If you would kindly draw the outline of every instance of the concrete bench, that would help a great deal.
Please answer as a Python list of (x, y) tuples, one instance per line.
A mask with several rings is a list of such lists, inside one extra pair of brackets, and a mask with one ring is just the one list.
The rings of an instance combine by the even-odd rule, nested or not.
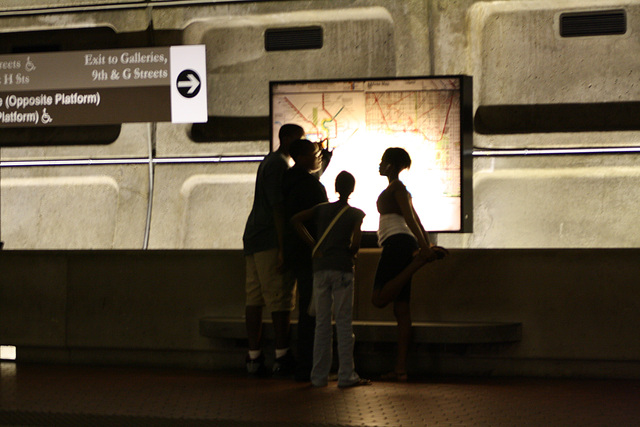
[[(522, 324), (517, 322), (413, 322), (413, 328), (414, 342), (424, 344), (484, 344), (517, 342), (521, 340), (522, 332)], [(206, 317), (199, 320), (199, 327), (200, 335), (208, 338), (229, 339), (246, 339), (245, 322), (243, 318), (226, 318)], [(356, 341), (363, 342), (396, 342), (396, 322), (384, 321), (369, 321), (355, 320), (353, 324)], [(273, 340), (273, 329), (269, 320), (264, 321), (263, 337), (268, 340)], [(297, 321), (292, 321), (292, 338), (295, 339), (297, 335)]]

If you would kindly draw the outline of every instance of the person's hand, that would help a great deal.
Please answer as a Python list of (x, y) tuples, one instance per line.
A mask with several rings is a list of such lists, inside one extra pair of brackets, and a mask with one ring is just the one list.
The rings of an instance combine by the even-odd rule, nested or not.
[(442, 259), (449, 254), (448, 250), (443, 247), (439, 246), (432, 245), (431, 247), (425, 248), (421, 247), (416, 253), (415, 256), (419, 258), (423, 263), (427, 263)]
[(440, 246), (433, 246), (431, 249), (435, 252), (436, 256), (436, 259), (442, 259), (447, 256), (449, 255), (449, 251), (445, 248)]
[(428, 247), (426, 248), (422, 247), (418, 249), (418, 251), (413, 255), (417, 258), (424, 264), (431, 262), (437, 259), (437, 253), (433, 249), (432, 247)]
[(321, 153), (323, 166), (325, 166), (329, 164), (332, 158), (333, 154), (333, 150), (334, 149), (330, 150), (326, 148), (322, 148)]

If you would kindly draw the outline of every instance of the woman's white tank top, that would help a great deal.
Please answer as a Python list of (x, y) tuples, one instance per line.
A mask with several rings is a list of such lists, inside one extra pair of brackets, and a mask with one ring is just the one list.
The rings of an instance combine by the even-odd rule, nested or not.
[(403, 216), (395, 213), (390, 213), (381, 215), (380, 214), (379, 226), (377, 234), (378, 236), (378, 243), (381, 247), (384, 241), (389, 237), (396, 234), (407, 234), (416, 238), (408, 226)]

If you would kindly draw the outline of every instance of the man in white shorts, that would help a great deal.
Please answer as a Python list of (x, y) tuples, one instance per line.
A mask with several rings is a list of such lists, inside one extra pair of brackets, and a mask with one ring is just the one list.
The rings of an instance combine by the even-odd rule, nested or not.
[(284, 211), (282, 185), (283, 174), (289, 167), (289, 145), (292, 141), (300, 139), (304, 136), (304, 130), (300, 126), (292, 124), (284, 124), (279, 131), (280, 148), (268, 155), (261, 163), (257, 173), (253, 206), (247, 221), (243, 237), (244, 251), (246, 259), (246, 324), (249, 350), (246, 359), (247, 371), (252, 376), (266, 376), (270, 373), (266, 368), (261, 347), (262, 323), (263, 306), (271, 313), (275, 335), (275, 361), (272, 371), (274, 375), (286, 376), (294, 372), (295, 360), (289, 348), (290, 315), (295, 305), (295, 278), (283, 275), (283, 254), (282, 249), (284, 221)]

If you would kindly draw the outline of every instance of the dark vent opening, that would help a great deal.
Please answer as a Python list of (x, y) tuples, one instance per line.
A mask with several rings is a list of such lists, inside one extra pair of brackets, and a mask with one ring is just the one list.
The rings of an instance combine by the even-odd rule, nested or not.
[(116, 141), (120, 134), (121, 130), (121, 125), (98, 125), (94, 126), (72, 126), (50, 127), (16, 128), (3, 128), (0, 134), (0, 147), (50, 146), (73, 145), (107, 145)]
[(578, 37), (608, 35), (616, 35), (625, 34), (627, 30), (626, 13), (624, 10), (611, 10), (607, 11), (565, 13), (560, 15), (560, 33), (562, 37)]
[(243, 117), (231, 116), (209, 116), (207, 123), (197, 123), (192, 126), (191, 131), (191, 139), (195, 142), (234, 142), (253, 141), (268, 140), (270, 137), (271, 123), (268, 116)]
[(535, 133), (591, 132), (634, 131), (640, 130), (640, 102), (635, 101), (627, 102), (587, 103), (545, 104), (523, 105), (501, 105), (481, 106), (477, 109), (474, 120), (475, 129), (479, 134), (496, 135)]
[(265, 47), (266, 51), (282, 51), (291, 50), (314, 49), (321, 49), (323, 46), (323, 31), (321, 26), (312, 26), (311, 27), (293, 28), (288, 28), (268, 29), (265, 33)]
[(105, 49), (118, 47), (117, 36), (113, 29), (105, 27), (96, 27), (94, 28), (88, 28), (53, 30), (19, 32), (0, 34), (0, 53), (5, 54), (14, 54), (44, 52), (52, 52), (63, 51)]

